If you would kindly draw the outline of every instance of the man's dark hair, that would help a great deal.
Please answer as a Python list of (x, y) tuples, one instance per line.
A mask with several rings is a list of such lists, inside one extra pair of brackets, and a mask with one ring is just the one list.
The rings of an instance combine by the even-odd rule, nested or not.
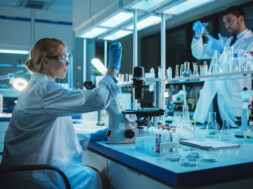
[(245, 14), (242, 8), (238, 6), (234, 6), (230, 7), (223, 12), (223, 16), (228, 14), (231, 13), (237, 17), (242, 16), (243, 16), (244, 20), (245, 18)]

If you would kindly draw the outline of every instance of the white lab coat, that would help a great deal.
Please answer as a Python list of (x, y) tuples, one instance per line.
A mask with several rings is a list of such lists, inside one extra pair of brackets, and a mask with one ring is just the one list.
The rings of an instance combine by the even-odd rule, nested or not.
[[(251, 90), (251, 79), (233, 79), (229, 78), (224, 80), (209, 81), (205, 81), (203, 88), (200, 92), (200, 96), (194, 113), (193, 119), (199, 122), (203, 123), (208, 120), (208, 113), (211, 109), (213, 107), (212, 102), (217, 93), (218, 106), (222, 121), (223, 120), (228, 120), (231, 126), (235, 126), (235, 116), (241, 116), (241, 108), (242, 104), (240, 94), (243, 88), (246, 87)], [(193, 56), (199, 60), (204, 59), (211, 59), (214, 52), (208, 43), (203, 44), (203, 39), (201, 38), (198, 40), (193, 38), (191, 46)], [(240, 53), (249, 52), (253, 51), (253, 35), (251, 31), (247, 29), (244, 33), (239, 34), (236, 36), (241, 36), (237, 40), (233, 45), (234, 51)], [(227, 38), (223, 38), (224, 42), (224, 47), (229, 47), (233, 36)], [(223, 52), (219, 57), (219, 63), (223, 58)], [(213, 59), (210, 64), (214, 64)]]
[[(71, 90), (65, 89), (49, 78), (45, 75), (38, 73), (34, 73), (27, 87), (20, 95), (17, 103), (14, 109), (13, 114), (6, 132), (4, 144), (4, 153), (2, 161), (2, 165), (16, 165), (49, 164), (56, 166), (63, 170), (70, 180), (72, 188), (81, 188), (90, 189), (101, 188), (101, 182), (95, 171), (88, 167), (81, 165), (81, 158), (82, 148), (75, 132), (72, 123), (71, 115), (100, 110), (106, 107), (112, 98), (116, 96), (118, 89), (116, 83), (111, 76), (105, 76), (100, 82), (97, 88), (90, 90)], [(40, 172), (38, 171), (33, 173), (30, 177), (35, 177), (50, 188), (55, 188), (53, 184), (57, 183), (57, 176), (49, 171)], [(26, 175), (25, 179), (30, 178)]]

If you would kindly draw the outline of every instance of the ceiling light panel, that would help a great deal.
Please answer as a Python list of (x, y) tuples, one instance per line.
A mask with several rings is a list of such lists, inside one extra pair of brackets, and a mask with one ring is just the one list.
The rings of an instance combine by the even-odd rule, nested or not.
[(122, 23), (123, 23), (133, 17), (133, 14), (129, 12), (120, 12), (118, 13), (105, 21), (104, 22), (100, 24), (100, 26), (109, 27), (115, 27), (121, 24)]
[(180, 14), (193, 9), (204, 5), (212, 2), (216, 0), (188, 0), (186, 1), (185, 1), (181, 3), (164, 10), (163, 12), (167, 14), (179, 15)]
[(88, 38), (94, 38), (103, 33), (109, 30), (105, 28), (100, 28), (96, 27), (92, 29), (87, 32), (86, 32), (79, 37)]
[[(151, 26), (157, 24), (161, 22), (161, 17), (157, 16), (150, 16), (142, 20), (137, 23), (137, 30), (140, 30)], [(129, 29), (133, 30), (133, 25), (132, 25), (128, 27), (126, 28)]]
[(171, 1), (165, 0), (142, 0), (132, 6), (131, 8), (134, 9), (140, 10), (144, 10), (146, 11), (151, 9), (155, 7), (161, 3), (166, 2), (164, 1), (169, 2)]
[(105, 40), (116, 40), (126, 36), (132, 33), (131, 31), (121, 30), (120, 30), (116, 32), (103, 38)]

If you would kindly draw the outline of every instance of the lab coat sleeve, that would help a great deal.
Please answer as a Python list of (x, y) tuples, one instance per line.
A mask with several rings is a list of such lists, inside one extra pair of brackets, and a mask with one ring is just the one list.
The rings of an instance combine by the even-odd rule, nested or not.
[(43, 96), (42, 94), (42, 99), (44, 104), (45, 112), (47, 112), (48, 116), (66, 116), (75, 114), (88, 112), (100, 110), (106, 107), (110, 103), (111, 98), (115, 97), (118, 91), (118, 88), (115, 81), (111, 77), (106, 75), (103, 79), (99, 82), (98, 87), (91, 90), (71, 90), (65, 89), (60, 86), (53, 81), (46, 83), (42, 90)]
[(204, 45), (203, 40), (203, 38), (197, 39), (193, 37), (191, 45), (192, 54), (195, 58), (199, 60), (206, 59), (211, 59), (214, 52), (211, 48), (209, 43), (205, 43)]

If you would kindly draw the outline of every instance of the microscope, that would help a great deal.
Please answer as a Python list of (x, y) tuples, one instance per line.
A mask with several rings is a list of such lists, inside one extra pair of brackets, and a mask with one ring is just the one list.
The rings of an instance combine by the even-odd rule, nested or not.
[[(129, 118), (130, 117), (135, 120), (139, 129), (143, 127), (143, 126), (147, 126), (150, 127), (151, 125), (152, 116), (153, 117), (155, 117), (159, 116), (164, 115), (165, 110), (154, 108), (142, 108), (138, 109), (138, 108), (135, 110), (127, 110), (123, 111), (123, 114), (125, 114), (125, 116)], [(133, 70), (133, 81), (134, 95), (134, 99), (138, 101), (141, 101), (144, 97), (144, 89), (145, 83), (144, 72), (144, 68), (141, 66), (135, 66)]]
[[(141, 129), (140, 125), (144, 125), (151, 126), (151, 118), (155, 116), (159, 116), (164, 114), (164, 110), (150, 108), (134, 110), (128, 110), (122, 111), (119, 102), (117, 98), (112, 99), (110, 104), (106, 110), (109, 115), (109, 128), (106, 135), (107, 138), (105, 143), (110, 144), (135, 143), (135, 139), (138, 135), (138, 129)], [(145, 84), (144, 77), (144, 67), (138, 66), (134, 68), (133, 75), (133, 83), (134, 93), (135, 99), (139, 100), (143, 99), (144, 95), (144, 88)], [(140, 121), (143, 116), (145, 121)]]

